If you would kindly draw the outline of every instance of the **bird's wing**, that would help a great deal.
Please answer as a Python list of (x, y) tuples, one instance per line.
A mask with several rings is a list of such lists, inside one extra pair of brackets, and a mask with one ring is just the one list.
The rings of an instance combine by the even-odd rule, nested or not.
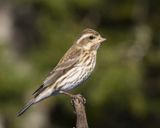
[(71, 69), (78, 61), (81, 53), (81, 50), (79, 49), (75, 49), (75, 50), (71, 48), (71, 49), (68, 50), (68, 51), (60, 61), (54, 69), (50, 72), (48, 76), (44, 81), (43, 84), (32, 94), (36, 97), (37, 96), (48, 87), (54, 83), (55, 83), (56, 80), (61, 76)]

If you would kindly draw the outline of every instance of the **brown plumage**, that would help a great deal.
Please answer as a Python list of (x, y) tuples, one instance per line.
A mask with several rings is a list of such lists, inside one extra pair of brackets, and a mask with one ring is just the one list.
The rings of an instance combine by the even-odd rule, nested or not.
[(17, 115), (18, 116), (22, 115), (30, 106), (50, 96), (55, 95), (62, 93), (66, 94), (66, 92), (76, 87), (80, 84), (85, 80), (86, 80), (93, 70), (95, 66), (96, 62), (96, 57), (97, 51), (101, 43), (102, 42), (106, 40), (107, 39), (102, 38), (99, 33), (91, 29), (85, 29), (82, 33), (78, 40), (77, 40), (65, 54), (54, 69), (52, 70), (48, 76), (43, 82), (43, 83), (33, 94), (33, 98), (29, 101), (25, 107), (21, 109)]

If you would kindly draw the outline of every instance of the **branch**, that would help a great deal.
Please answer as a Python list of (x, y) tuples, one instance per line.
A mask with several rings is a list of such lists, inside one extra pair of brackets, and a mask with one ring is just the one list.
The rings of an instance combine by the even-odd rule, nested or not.
[(71, 100), (72, 105), (74, 108), (77, 119), (76, 122), (76, 128), (88, 128), (87, 117), (86, 118), (85, 105), (86, 101), (82, 95), (78, 94), (76, 95), (74, 95)]

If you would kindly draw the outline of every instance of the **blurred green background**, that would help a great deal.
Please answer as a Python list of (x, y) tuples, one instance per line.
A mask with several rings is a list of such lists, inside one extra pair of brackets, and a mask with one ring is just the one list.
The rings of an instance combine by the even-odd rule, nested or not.
[(101, 47), (98, 52), (97, 64), (94, 72), (90, 78), (80, 87), (71, 92), (75, 94), (80, 92), (87, 99), (86, 110), (90, 128), (160, 128), (160, 1), (158, 0), (94, 0), (5, 0), (0, 1), (0, 128), (54, 128), (70, 128), (74, 126), (76, 117), (70, 104), (70, 99), (62, 95), (50, 98), (34, 106), (21, 117), (17, 119), (16, 114), (21, 107), (30, 99), (32, 93), (42, 82), (50, 70), (54, 67), (65, 52), (72, 44), (84, 28), (92, 28), (100, 32), (102, 36), (108, 39)]

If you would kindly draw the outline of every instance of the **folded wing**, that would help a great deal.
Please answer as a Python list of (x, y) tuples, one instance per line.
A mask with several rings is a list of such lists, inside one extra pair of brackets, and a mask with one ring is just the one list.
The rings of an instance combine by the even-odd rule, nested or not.
[(76, 65), (79, 60), (81, 52), (81, 50), (80, 49), (76, 49), (74, 48), (73, 50), (72, 46), (60, 61), (54, 69), (50, 72), (48, 76), (44, 81), (42, 85), (33, 93), (34, 97), (36, 97), (48, 87), (51, 85), (53, 85), (59, 77), (60, 77), (67, 72)]

